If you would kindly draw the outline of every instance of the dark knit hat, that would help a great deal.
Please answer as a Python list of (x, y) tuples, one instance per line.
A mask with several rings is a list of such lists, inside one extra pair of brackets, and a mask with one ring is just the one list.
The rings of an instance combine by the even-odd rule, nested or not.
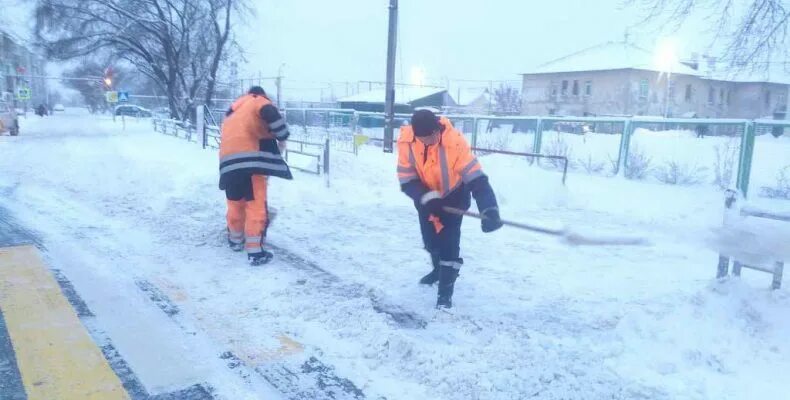
[(411, 124), (415, 136), (420, 137), (429, 136), (441, 128), (438, 117), (430, 110), (422, 109), (414, 112), (411, 118)]
[(249, 94), (265, 96), (266, 94), (263, 88), (259, 86), (253, 86), (249, 89), (248, 94)]

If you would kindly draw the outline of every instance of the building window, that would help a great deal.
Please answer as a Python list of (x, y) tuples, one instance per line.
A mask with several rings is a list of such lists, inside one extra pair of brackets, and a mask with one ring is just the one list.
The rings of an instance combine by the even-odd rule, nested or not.
[(579, 94), (579, 84), (578, 80), (574, 80), (573, 82), (572, 93), (574, 96), (578, 96)]
[(686, 102), (689, 103), (692, 101), (692, 86), (691, 84), (687, 84), (685, 88), (685, 92), (684, 97)]
[(719, 91), (719, 105), (723, 105), (724, 103), (725, 95), (724, 90), (722, 87)]
[(592, 82), (590, 81), (586, 81), (585, 84), (585, 96), (591, 96), (591, 92)]
[(563, 80), (562, 83), (561, 94), (564, 96), (566, 96), (568, 91), (568, 82), (567, 80)]
[(712, 87), (709, 88), (708, 99), (708, 103), (712, 105), (713, 103), (714, 105), (715, 93), (715, 89)]
[(771, 103), (771, 92), (769, 89), (767, 92), (766, 90), (765, 101), (765, 105), (766, 107), (770, 107)]
[(649, 83), (647, 79), (642, 79), (641, 81), (640, 79), (639, 90), (639, 97), (641, 100), (645, 100), (648, 98), (649, 90)]
[(668, 98), (673, 101), (674, 101), (675, 95), (675, 83), (673, 80), (669, 80), (668, 94)]
[(726, 99), (727, 105), (731, 105), (731, 90), (728, 89), (726, 95)]
[(780, 108), (784, 108), (786, 105), (786, 95), (784, 94), (779, 94), (778, 97), (778, 105)]
[(550, 90), (551, 96), (552, 98), (556, 98), (558, 93), (558, 91), (556, 83), (552, 82), (551, 85)]

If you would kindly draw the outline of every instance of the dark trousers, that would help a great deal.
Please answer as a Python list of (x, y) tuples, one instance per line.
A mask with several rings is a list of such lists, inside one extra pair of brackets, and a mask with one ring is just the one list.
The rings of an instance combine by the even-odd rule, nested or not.
[(424, 247), (429, 253), (438, 255), (439, 260), (444, 261), (457, 261), (460, 257), (460, 248), (461, 228), (463, 217), (460, 215), (444, 214), (440, 217), (444, 228), (437, 234), (433, 224), (429, 219), (429, 214), (423, 211), (418, 208), (418, 212), (420, 225)]

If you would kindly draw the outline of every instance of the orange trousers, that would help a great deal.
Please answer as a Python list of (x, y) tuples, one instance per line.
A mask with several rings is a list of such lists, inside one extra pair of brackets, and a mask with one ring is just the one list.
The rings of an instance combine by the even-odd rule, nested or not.
[(252, 175), (252, 188), (253, 200), (248, 201), (244, 200), (237, 201), (227, 200), (227, 220), (229, 239), (231, 242), (239, 244), (243, 242), (246, 250), (248, 254), (260, 253), (264, 242), (268, 220), (267, 203), (267, 177), (260, 175)]

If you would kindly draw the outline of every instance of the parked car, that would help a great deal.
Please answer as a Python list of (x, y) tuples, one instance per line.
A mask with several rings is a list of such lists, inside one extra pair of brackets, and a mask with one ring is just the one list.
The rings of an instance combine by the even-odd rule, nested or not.
[(61, 104), (55, 104), (53, 108), (53, 111), (56, 112), (63, 112), (65, 111), (65, 107)]
[(25, 109), (21, 108), (16, 108), (16, 112), (18, 116), (22, 116), (26, 115), (26, 113)]
[(157, 115), (161, 115), (167, 117), (171, 116), (170, 115), (170, 111), (169, 107), (157, 107), (157, 108), (153, 110), (153, 113)]
[(114, 113), (117, 116), (147, 117), (152, 117), (152, 112), (148, 109), (134, 105), (120, 105), (116, 107)]
[(11, 107), (5, 102), (0, 102), (0, 134), (8, 133), (12, 136), (17, 136), (19, 133), (19, 125), (16, 110)]

